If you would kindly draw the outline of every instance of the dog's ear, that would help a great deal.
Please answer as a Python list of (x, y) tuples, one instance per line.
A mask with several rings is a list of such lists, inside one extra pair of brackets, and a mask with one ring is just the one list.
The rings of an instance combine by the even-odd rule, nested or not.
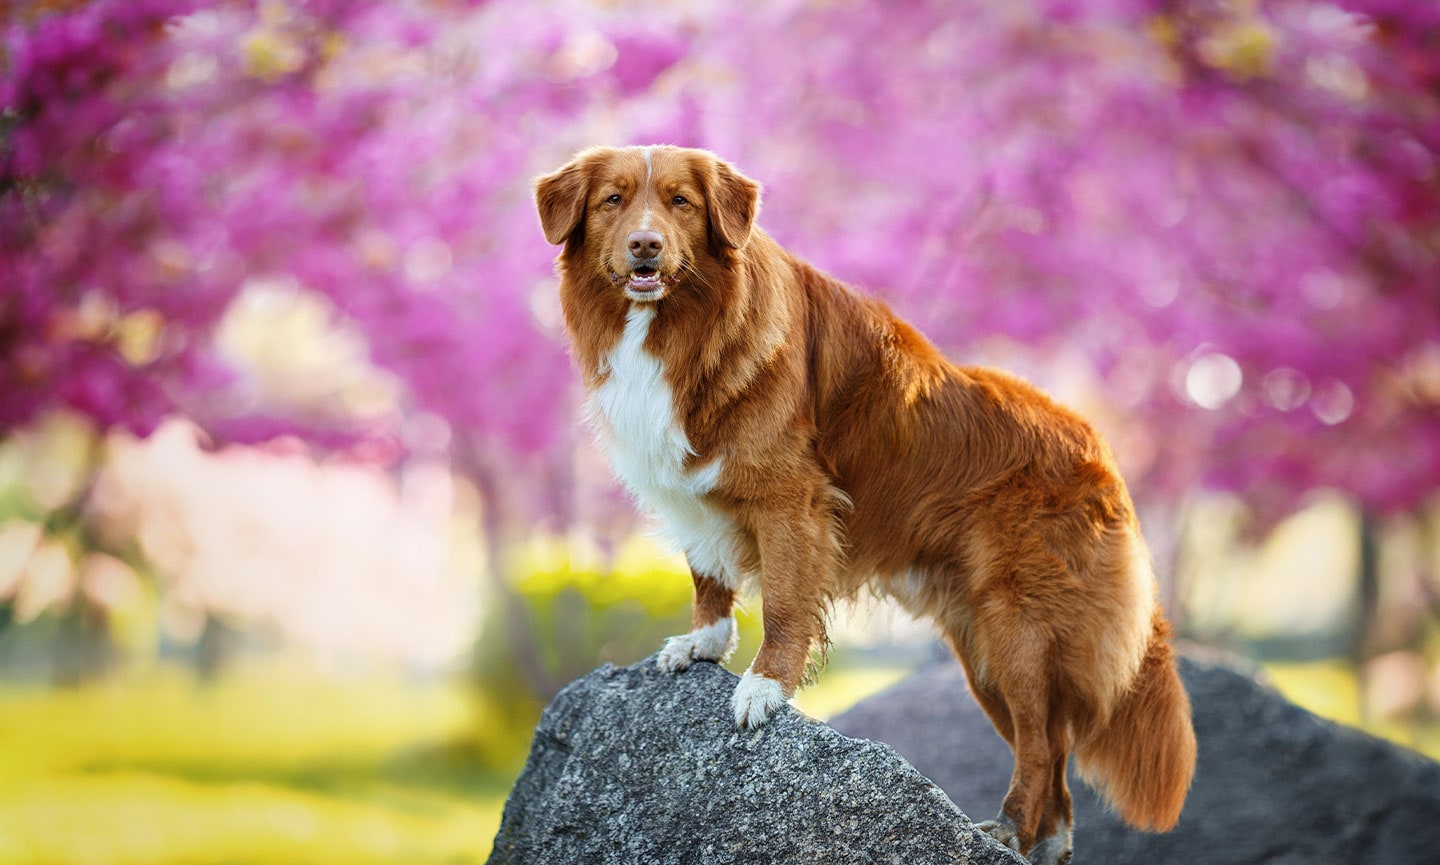
[(565, 242), (580, 225), (584, 218), (592, 171), (590, 161), (583, 152), (555, 172), (537, 178), (535, 182), (535, 199), (545, 237), (549, 243), (558, 245)]
[(716, 159), (706, 198), (708, 223), (711, 241), (717, 252), (741, 249), (748, 240), (759, 210), (761, 185), (737, 172), (729, 163)]

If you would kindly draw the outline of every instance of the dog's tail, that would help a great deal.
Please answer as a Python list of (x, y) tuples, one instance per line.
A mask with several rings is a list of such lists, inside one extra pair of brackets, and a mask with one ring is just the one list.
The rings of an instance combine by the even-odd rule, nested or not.
[(1077, 765), (1082, 777), (1134, 828), (1152, 831), (1168, 831), (1178, 821), (1195, 768), (1196, 744), (1189, 700), (1177, 673), (1167, 623), (1158, 608), (1153, 620), (1151, 637), (1143, 660), (1129, 689), (1121, 695), (1107, 723), (1096, 727), (1076, 745)]

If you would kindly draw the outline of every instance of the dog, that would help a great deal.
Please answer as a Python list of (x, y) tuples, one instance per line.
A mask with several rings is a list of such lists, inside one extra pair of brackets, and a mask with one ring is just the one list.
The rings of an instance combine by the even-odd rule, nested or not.
[(1188, 698), (1180, 680), (1135, 509), (1109, 449), (1089, 424), (1023, 380), (998, 370), (951, 364), (922, 334), (887, 308), (789, 253), (756, 225), (761, 186), (706, 150), (656, 146), (588, 149), (535, 182), (535, 201), (546, 240), (563, 247), (556, 264), (565, 327), (587, 392), (586, 411), (619, 479), (687, 557), (695, 588), (691, 630), (667, 640), (657, 657), (660, 668), (678, 673), (697, 661), (725, 661), (736, 646), (736, 592), (759, 583), (764, 640), (733, 694), (734, 721), (743, 728), (762, 724), (796, 692), (817, 649), (824, 653), (827, 608), (868, 588), (935, 622), (964, 667), (973, 694), (1015, 755), (1013, 776), (998, 817), (979, 826), (1037, 864), (1069, 860), (1073, 817), (1065, 767), (1073, 749), (1082, 775), (1132, 827), (1165, 832), (1180, 818), (1197, 753)]

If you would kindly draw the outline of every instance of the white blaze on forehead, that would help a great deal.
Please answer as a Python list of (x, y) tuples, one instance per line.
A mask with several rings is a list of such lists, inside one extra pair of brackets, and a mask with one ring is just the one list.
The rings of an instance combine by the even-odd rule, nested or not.
[(652, 215), (652, 211), (648, 203), (648, 196), (653, 167), (652, 162), (652, 147), (645, 147), (643, 150), (646, 168), (646, 175), (642, 195), (647, 203), (643, 213), (640, 225), (640, 230), (648, 230), (650, 221)]

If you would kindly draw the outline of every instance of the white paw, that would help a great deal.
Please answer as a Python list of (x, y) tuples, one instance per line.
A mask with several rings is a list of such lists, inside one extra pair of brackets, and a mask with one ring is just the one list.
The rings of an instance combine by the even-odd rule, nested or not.
[(743, 728), (751, 728), (759, 726), (769, 719), (774, 712), (787, 703), (787, 699), (779, 682), (747, 670), (743, 675), (733, 695), (732, 702), (737, 725)]
[(1072, 861), (1072, 849), (1071, 834), (1068, 824), (1061, 820), (1056, 830), (1051, 836), (1039, 839), (1026, 857), (1032, 865), (1066, 865)]
[(683, 635), (674, 636), (667, 639), (657, 658), (657, 667), (667, 672), (677, 672), (687, 669), (694, 660), (723, 661), (734, 651), (738, 640), (735, 619), (731, 617), (725, 617), (710, 625)]

